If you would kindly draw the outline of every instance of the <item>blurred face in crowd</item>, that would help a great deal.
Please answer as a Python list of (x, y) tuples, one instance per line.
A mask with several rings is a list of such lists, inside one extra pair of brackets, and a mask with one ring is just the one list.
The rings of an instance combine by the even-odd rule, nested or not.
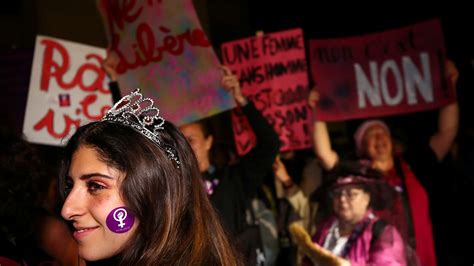
[(363, 190), (360, 186), (354, 185), (348, 185), (333, 189), (330, 194), (332, 199), (333, 207), (334, 212), (337, 217), (344, 222), (353, 224), (357, 223), (363, 219), (369, 205), (370, 199), (370, 194)]
[(211, 150), (213, 139), (211, 135), (207, 136), (208, 137), (204, 136), (204, 131), (199, 123), (194, 123), (190, 124), (184, 125), (179, 128), (188, 141), (191, 146), (198, 161), (199, 165), (199, 169), (201, 173), (206, 171), (209, 167), (210, 163), (209, 156), (209, 151)]
[(200, 172), (206, 172), (210, 165), (209, 152), (212, 146), (213, 141), (213, 137), (210, 135), (206, 137), (204, 133), (200, 124), (198, 123), (192, 123), (185, 125), (181, 126), (180, 129), (183, 134), (186, 138), (190, 144), (197, 159), (199, 164)]
[(112, 257), (120, 252), (136, 230), (138, 222), (134, 222), (132, 227), (128, 231), (120, 233), (116, 233), (110, 230), (106, 221), (108, 216), (114, 209), (125, 206), (120, 194), (120, 186), (125, 174), (101, 161), (96, 150), (86, 146), (79, 146), (79, 149), (74, 152), (68, 174), (67, 181), (67, 187), (68, 193), (61, 212), (62, 216), (67, 220), (71, 221), (74, 228), (73, 235), (78, 244), (79, 253), (81, 257), (89, 261), (93, 261)]
[(364, 150), (366, 155), (371, 159), (375, 161), (380, 160), (386, 160), (392, 158), (392, 144), (389, 132), (387, 132), (385, 128), (379, 125), (374, 125), (368, 129), (364, 135), (363, 140), (364, 145), (365, 149)]

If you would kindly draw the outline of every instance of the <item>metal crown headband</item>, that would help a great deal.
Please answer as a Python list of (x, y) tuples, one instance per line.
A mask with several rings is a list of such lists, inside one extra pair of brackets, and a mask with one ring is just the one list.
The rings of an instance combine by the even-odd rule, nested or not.
[(180, 162), (176, 150), (173, 146), (163, 143), (160, 137), (160, 130), (163, 130), (165, 121), (163, 117), (161, 117), (159, 109), (153, 106), (154, 103), (152, 99), (148, 98), (143, 98), (139, 88), (138, 88), (129, 94), (121, 98), (106, 114), (100, 121), (108, 121), (122, 124), (134, 129), (155, 143), (167, 153), (168, 158), (176, 162), (178, 168), (179, 168)]

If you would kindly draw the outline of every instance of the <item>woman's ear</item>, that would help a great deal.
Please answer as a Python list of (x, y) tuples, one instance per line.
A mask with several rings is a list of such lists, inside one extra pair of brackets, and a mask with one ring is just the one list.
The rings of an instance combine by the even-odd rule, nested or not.
[(205, 143), (205, 147), (208, 152), (212, 147), (213, 143), (213, 137), (212, 135), (208, 135), (210, 136), (206, 137)]
[(367, 205), (366, 208), (368, 209), (372, 204), (371, 200), (372, 200), (370, 193), (369, 193), (365, 191), (364, 190), (364, 195), (363, 193), (364, 197), (368, 198), (367, 199), (366, 204)]

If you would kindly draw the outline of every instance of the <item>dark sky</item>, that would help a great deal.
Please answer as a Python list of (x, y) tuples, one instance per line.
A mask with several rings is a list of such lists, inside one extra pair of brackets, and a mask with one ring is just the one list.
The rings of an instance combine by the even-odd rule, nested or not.
[(319, 38), (329, 38), (365, 34), (405, 26), (430, 19), (439, 18), (442, 22), (448, 53), (455, 57), (473, 57), (474, 44), (472, 40), (474, 21), (472, 16), (462, 15), (462, 6), (457, 5), (455, 10), (450, 11), (446, 3), (435, 4), (431, 3), (426, 6), (417, 7), (414, 1), (379, 1), (379, 3), (363, 3), (359, 1), (350, 4), (337, 1), (330, 2), (295, 0), (290, 1), (250, 0), (208, 0), (208, 13), (211, 37), (215, 45), (225, 41), (252, 36), (258, 29), (267, 32), (271, 32), (298, 27), (303, 28), (306, 39)]
[[(254, 35), (256, 31), (273, 32), (299, 27), (303, 29), (306, 40), (317, 38), (330, 38), (365, 34), (404, 26), (430, 19), (439, 18), (442, 24), (448, 56), (456, 62), (461, 72), (460, 100), (464, 110), (462, 114), (472, 113), (474, 105), (470, 104), (473, 98), (473, 69), (472, 64), (474, 49), (473, 35), (474, 16), (463, 11), (473, 9), (445, 2), (421, 7), (413, 6), (414, 1), (381, 1), (377, 3), (362, 3), (358, 1), (353, 3), (293, 0), (289, 1), (251, 0), (193, 0), (204, 27), (209, 34), (214, 47), (218, 49), (221, 43)], [(17, 48), (17, 58), (3, 58), (1, 75), (3, 87), (16, 101), (11, 101), (8, 96), (0, 100), (0, 104), (17, 115), (8, 115), (15, 121), (21, 121), (24, 101), (19, 104), (17, 99), (24, 99), (28, 83), (32, 52), (36, 34), (41, 34), (105, 48), (107, 43), (103, 29), (102, 22), (93, 1), (73, 0), (68, 1), (58, 0), (19, 0), (5, 2), (0, 10), (1, 39), (0, 40), (1, 52), (10, 56), (13, 47), (26, 48), (24, 52)], [(12, 62), (18, 62), (19, 58), (25, 62), (20, 64), (12, 64)], [(473, 119), (464, 119), (468, 122)]]

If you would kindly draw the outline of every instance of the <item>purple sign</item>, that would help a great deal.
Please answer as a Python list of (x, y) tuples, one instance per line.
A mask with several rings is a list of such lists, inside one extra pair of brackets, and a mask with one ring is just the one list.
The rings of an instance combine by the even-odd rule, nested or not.
[(135, 217), (131, 211), (128, 208), (124, 207), (119, 207), (112, 210), (107, 217), (106, 221), (107, 225), (108, 228), (112, 231), (116, 233), (124, 233), (130, 230), (132, 227), (134, 223)]

